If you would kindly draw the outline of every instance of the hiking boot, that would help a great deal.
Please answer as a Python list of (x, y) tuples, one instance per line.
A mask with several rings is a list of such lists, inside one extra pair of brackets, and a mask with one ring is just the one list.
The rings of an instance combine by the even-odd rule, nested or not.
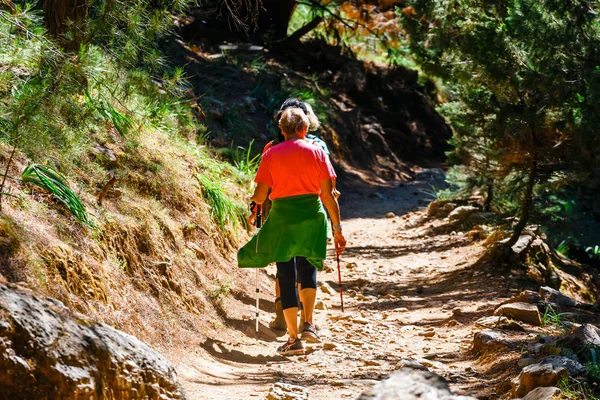
[(299, 337), (295, 339), (289, 339), (286, 343), (281, 346), (277, 348), (277, 353), (284, 355), (301, 355), (305, 354), (305, 350), (303, 346), (302, 341)]
[(300, 334), (302, 339), (307, 341), (309, 343), (319, 343), (322, 341), (321, 340), (316, 331), (316, 329), (314, 325), (306, 321), (302, 327)]
[(276, 315), (274, 319), (269, 323), (269, 327), (272, 329), (283, 330), (285, 330), (287, 327), (283, 313), (282, 305), (281, 300), (277, 300), (275, 303)]

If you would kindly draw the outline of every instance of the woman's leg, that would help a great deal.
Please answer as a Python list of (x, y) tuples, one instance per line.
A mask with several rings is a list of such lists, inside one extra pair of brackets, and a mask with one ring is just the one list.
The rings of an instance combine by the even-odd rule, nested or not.
[(275, 296), (276, 294), (275, 303), (275, 318), (269, 323), (269, 327), (273, 329), (283, 330), (287, 327), (284, 316), (282, 307), (279, 280), (278, 273), (275, 279)]
[(316, 298), (316, 282), (317, 272), (315, 267), (310, 264), (306, 258), (302, 257), (296, 257), (296, 267), (298, 279), (298, 283), (301, 288), (299, 295), (304, 309), (304, 317), (306, 322), (313, 324), (313, 314)]
[(296, 272), (294, 266), (294, 260), (292, 259), (286, 262), (280, 262), (276, 263), (278, 272), (280, 291), (280, 295), (282, 303), (283, 312), (287, 327), (289, 336), (293, 339), (297, 338), (297, 322), (298, 304), (296, 294)]

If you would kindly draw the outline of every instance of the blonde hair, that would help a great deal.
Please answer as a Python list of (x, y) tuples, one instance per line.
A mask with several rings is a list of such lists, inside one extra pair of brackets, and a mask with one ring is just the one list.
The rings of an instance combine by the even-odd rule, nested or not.
[(317, 130), (320, 126), (320, 122), (313, 109), (309, 104), (305, 102), (305, 105), (307, 109), (306, 117), (307, 116), (309, 121), (309, 125), (308, 129), (309, 131), (313, 131)]
[(281, 114), (279, 121), (279, 127), (286, 135), (290, 135), (299, 134), (307, 131), (310, 124), (309, 119), (301, 108), (291, 107), (285, 109)]

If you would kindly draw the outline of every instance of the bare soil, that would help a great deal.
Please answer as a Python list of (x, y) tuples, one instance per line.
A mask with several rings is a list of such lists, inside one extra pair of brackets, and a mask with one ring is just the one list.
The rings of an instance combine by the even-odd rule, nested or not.
[[(431, 199), (431, 189), (442, 187), (444, 176), (442, 169), (416, 169), (415, 180), (392, 187), (360, 185), (343, 191), (342, 202), (343, 223), (348, 245), (341, 262), (345, 312), (341, 312), (337, 270), (332, 251), (318, 279), (323, 283), (317, 300), (324, 304), (324, 310), (317, 310), (315, 319), (323, 344), (307, 345), (306, 356), (282, 357), (275, 350), (287, 337), (284, 332), (269, 330), (268, 323), (273, 318), (274, 266), (260, 271), (261, 307), (259, 336), (254, 333), (254, 298), (235, 292), (232, 300), (224, 304), (226, 324), (218, 337), (209, 338), (192, 348), (167, 354), (175, 365), (188, 399), (264, 399), (275, 382), (289, 383), (307, 388), (310, 399), (356, 398), (364, 390), (401, 366), (404, 360), (416, 360), (447, 379), (453, 391), (483, 398), (496, 398), (495, 387), (504, 382), (515, 372), (517, 353), (478, 359), (469, 352), (474, 331), (481, 329), (473, 324), (479, 317), (491, 315), (495, 305), (518, 291), (519, 284), (474, 265), (485, 250), (480, 242), (475, 242), (462, 232), (432, 234), (433, 230), (447, 223), (443, 220), (431, 220), (426, 215), (426, 205)], [(394, 217), (385, 216), (393, 211)]]

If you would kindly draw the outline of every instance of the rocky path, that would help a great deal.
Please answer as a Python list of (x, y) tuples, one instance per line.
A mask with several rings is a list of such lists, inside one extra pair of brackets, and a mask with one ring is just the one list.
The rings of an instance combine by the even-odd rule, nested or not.
[[(489, 391), (481, 368), (468, 353), (473, 338), (474, 320), (490, 314), (499, 297), (507, 296), (511, 290), (510, 283), (499, 281), (471, 267), (483, 251), (482, 246), (461, 232), (436, 233), (446, 221), (427, 218), (425, 206), (432, 188), (443, 184), (442, 170), (423, 170), (412, 182), (389, 188), (367, 188), (343, 192), (344, 229), (349, 245), (342, 258), (342, 270), (345, 310), (341, 313), (336, 267), (332, 254), (319, 278), (321, 286), (317, 297), (322, 309), (315, 312), (323, 344), (307, 345), (307, 356), (285, 358), (277, 355), (275, 349), (286, 337), (283, 332), (272, 332), (266, 327), (273, 314), (262, 311), (260, 338), (254, 338), (253, 305), (249, 299), (237, 310), (231, 310), (238, 320), (247, 322), (240, 328), (242, 334), (207, 340), (197, 348), (171, 356), (189, 399), (305, 398), (316, 399), (357, 398), (361, 392), (391, 372), (406, 364), (421, 365), (447, 378), (453, 391), (460, 394), (476, 395)], [(272, 283), (266, 281), (262, 286), (265, 306), (271, 299)], [(267, 397), (275, 385), (275, 391), (292, 393), (295, 397)], [(274, 275), (274, 267), (266, 272)]]

